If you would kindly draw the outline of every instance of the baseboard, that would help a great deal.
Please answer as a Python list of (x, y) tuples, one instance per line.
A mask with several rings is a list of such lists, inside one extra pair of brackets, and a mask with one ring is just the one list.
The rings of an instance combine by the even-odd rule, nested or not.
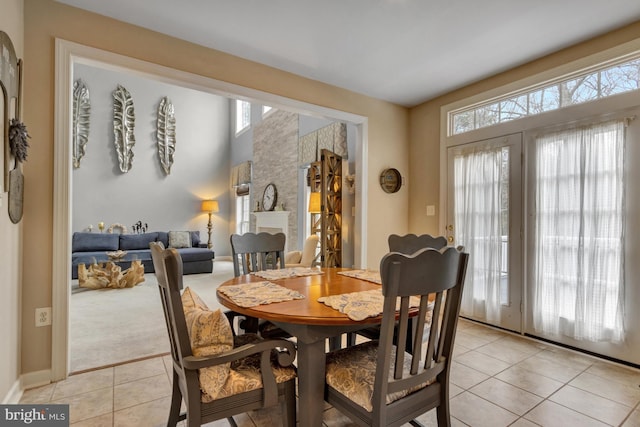
[(232, 256), (219, 256), (215, 259), (214, 260), (214, 264), (216, 260), (221, 261), (233, 261), (233, 260)]
[(23, 392), (20, 379), (16, 380), (11, 388), (3, 400), (1, 404), (15, 404), (19, 403), (21, 397)]
[(51, 368), (46, 370), (36, 371), (21, 375), (20, 382), (21, 380), (22, 390), (24, 390), (41, 386), (46, 385), (51, 383), (52, 373)]

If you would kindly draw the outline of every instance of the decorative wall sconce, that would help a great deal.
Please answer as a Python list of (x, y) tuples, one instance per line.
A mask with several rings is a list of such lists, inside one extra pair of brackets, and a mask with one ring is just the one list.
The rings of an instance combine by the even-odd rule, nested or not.
[(208, 232), (208, 239), (207, 246), (210, 250), (212, 247), (211, 237), (212, 233), (212, 213), (219, 212), (219, 205), (217, 200), (202, 200), (201, 211), (208, 213), (208, 222), (207, 226)]
[(349, 175), (345, 175), (345, 186), (350, 194), (353, 194), (355, 191), (355, 174), (351, 174)]

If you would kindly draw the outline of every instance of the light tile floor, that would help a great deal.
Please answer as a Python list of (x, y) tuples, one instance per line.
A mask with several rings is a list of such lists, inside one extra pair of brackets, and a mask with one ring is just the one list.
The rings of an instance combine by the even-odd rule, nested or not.
[[(585, 426), (609, 426), (640, 427), (640, 370), (630, 368), (467, 321), (460, 320), (451, 375), (451, 410), (453, 426), (558, 426), (562, 427)], [(25, 391), (20, 403), (69, 403), (72, 426), (133, 426), (137, 427), (166, 425), (171, 390), (169, 357), (164, 356), (70, 376), (67, 380)], [(249, 413), (235, 418), (240, 427), (269, 427), (280, 424), (278, 408)], [(354, 425), (336, 410), (325, 403), (324, 425), (328, 427)], [(428, 426), (437, 426), (434, 410), (418, 419)], [(212, 426), (227, 426), (226, 419), (207, 425)]]

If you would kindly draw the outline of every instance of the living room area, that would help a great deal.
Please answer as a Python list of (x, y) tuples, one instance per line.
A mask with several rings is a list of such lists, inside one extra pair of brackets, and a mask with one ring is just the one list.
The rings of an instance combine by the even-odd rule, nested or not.
[[(265, 109), (261, 103), (251, 102), (250, 126), (242, 132), (236, 132), (236, 99), (101, 64), (75, 63), (73, 71), (73, 81), (85, 87), (90, 104), (87, 144), (73, 153), (75, 166), (71, 173), (72, 184), (71, 237), (74, 256), (81, 237), (119, 239), (120, 246), (78, 246), (89, 253), (94, 249), (101, 253), (122, 250), (134, 258), (140, 249), (130, 245), (134, 241), (164, 241), (165, 246), (172, 246), (171, 235), (189, 232), (191, 249), (211, 254), (211, 269), (198, 267), (184, 276), (185, 286), (192, 286), (211, 308), (219, 307), (214, 293), (217, 285), (233, 276), (229, 239), (231, 234), (239, 231), (238, 218), (253, 212), (267, 184), (274, 184), (278, 191), (276, 210), (288, 212), (287, 247), (289, 251), (301, 249), (308, 232), (308, 220), (306, 184), (307, 172), (299, 158), (298, 147), (302, 138), (320, 129), (332, 126), (336, 121), (326, 117), (315, 117), (277, 108)], [(77, 264), (93, 262), (91, 256), (73, 260), (69, 304), (69, 373), (76, 373), (168, 353), (168, 342), (155, 277), (144, 255), (139, 255), (141, 263), (145, 265), (144, 281), (132, 287), (121, 289), (89, 289), (80, 285), (77, 276)], [(116, 93), (119, 86), (126, 89), (135, 120), (135, 138), (129, 141), (129, 163), (122, 164), (123, 150), (114, 144)], [(175, 121), (175, 138), (169, 169), (160, 159), (158, 123), (160, 104), (171, 103)], [(239, 164), (250, 164), (252, 172), (248, 203), (238, 203), (233, 175)], [(347, 266), (354, 264), (353, 235), (355, 215), (344, 215), (343, 257)], [(348, 154), (355, 152), (355, 138), (353, 124), (345, 123)], [(355, 171), (355, 156), (344, 155), (343, 169), (346, 175)], [(345, 190), (344, 211), (353, 213), (355, 194)], [(203, 201), (217, 201), (217, 212), (211, 213), (202, 210)], [(255, 215), (249, 214), (249, 230), (255, 231)], [(122, 240), (126, 237), (130, 246), (122, 248)]]

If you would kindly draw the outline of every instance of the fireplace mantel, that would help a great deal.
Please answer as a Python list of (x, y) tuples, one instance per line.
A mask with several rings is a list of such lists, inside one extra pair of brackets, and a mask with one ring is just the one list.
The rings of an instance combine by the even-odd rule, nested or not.
[(288, 226), (288, 219), (290, 212), (288, 211), (264, 211), (260, 212), (252, 212), (256, 219), (255, 233), (266, 232), (274, 234), (280, 232), (284, 233), (286, 238), (285, 243), (285, 254), (288, 250), (289, 239)]

